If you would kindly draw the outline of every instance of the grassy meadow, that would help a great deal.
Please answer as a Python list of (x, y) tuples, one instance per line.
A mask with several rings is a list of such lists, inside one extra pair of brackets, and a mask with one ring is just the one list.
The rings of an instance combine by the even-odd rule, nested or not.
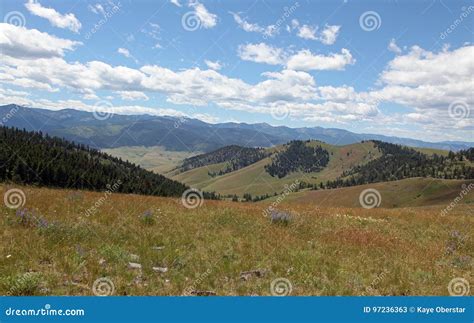
[[(92, 295), (94, 282), (106, 276), (113, 285), (113, 295), (183, 295), (205, 293), (220, 295), (271, 295), (271, 284), (275, 279), (284, 278), (291, 284), (291, 295), (448, 295), (448, 283), (457, 276), (472, 282), (473, 226), (472, 205), (463, 200), (444, 217), (439, 214), (447, 205), (398, 208), (375, 208), (320, 206), (316, 199), (295, 203), (282, 203), (277, 207), (292, 214), (289, 223), (273, 223), (262, 213), (273, 202), (245, 203), (206, 200), (200, 207), (189, 209), (183, 206), (180, 199), (17, 186), (2, 184), (0, 190), (3, 197), (8, 189), (19, 188), (25, 193), (25, 206), (16, 210), (0, 205), (0, 295)], [(140, 264), (142, 269), (134, 269), (130, 263)]]
[(179, 165), (180, 165), (183, 159), (188, 158), (203, 152), (198, 151), (194, 152), (178, 151), (171, 151), (159, 146), (146, 147), (142, 146), (125, 146), (116, 148), (102, 149), (102, 151), (111, 155), (131, 162), (137, 164), (146, 169), (160, 174), (168, 172)]
[[(304, 204), (317, 202), (318, 206), (331, 206), (360, 207), (359, 197), (364, 190), (369, 189), (374, 189), (378, 191), (381, 196), (379, 207), (384, 208), (411, 207), (432, 206), (432, 205), (445, 206), (451, 203), (460, 193), (463, 189), (474, 182), (471, 180), (450, 180), (427, 178), (409, 178), (401, 180), (388, 182), (383, 182), (326, 190), (305, 190), (289, 194), (283, 202), (291, 205), (296, 204)], [(474, 191), (471, 190), (463, 199), (463, 203), (467, 203), (471, 205), (472, 211), (474, 211)], [(279, 196), (268, 199), (272, 201), (278, 200)]]

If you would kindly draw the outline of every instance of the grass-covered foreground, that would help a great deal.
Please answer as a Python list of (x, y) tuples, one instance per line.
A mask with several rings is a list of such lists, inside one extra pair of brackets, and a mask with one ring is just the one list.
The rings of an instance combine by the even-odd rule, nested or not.
[(295, 295), (448, 295), (448, 284), (455, 277), (472, 282), (473, 219), (472, 206), (460, 203), (444, 216), (439, 213), (447, 206), (382, 209), (318, 207), (316, 200), (303, 203), (282, 203), (279, 207), (291, 213), (290, 222), (272, 223), (262, 212), (270, 203), (237, 203), (208, 200), (195, 209), (186, 209), (178, 199), (131, 195), (113, 194), (2, 185), (0, 189), (2, 196), (13, 187), (24, 191), (25, 205), (15, 210), (0, 204), (0, 295), (91, 295), (99, 293), (119, 295), (173, 295), (196, 294), (239, 295), (270, 295), (274, 292)]

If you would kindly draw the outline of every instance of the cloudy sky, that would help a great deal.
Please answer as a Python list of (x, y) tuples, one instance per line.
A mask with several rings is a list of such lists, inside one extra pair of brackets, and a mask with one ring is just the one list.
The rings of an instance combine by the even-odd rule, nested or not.
[(89, 111), (106, 110), (122, 114), (143, 114), (188, 116), (211, 122), (265, 122), (275, 125), (336, 127), (358, 132), (403, 136), (431, 141), (450, 140), (473, 141), (474, 119), (474, 5), (468, 1), (360, 1), (350, 0), (318, 1), (183, 1), (133, 1), (123, 0), (90, 1), (2, 0), (0, 7), (0, 104), (14, 103), (51, 109), (71, 108)]

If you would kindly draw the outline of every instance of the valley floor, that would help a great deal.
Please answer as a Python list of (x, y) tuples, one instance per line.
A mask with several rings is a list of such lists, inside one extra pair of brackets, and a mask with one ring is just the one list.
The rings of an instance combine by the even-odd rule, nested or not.
[[(292, 213), (289, 225), (271, 223), (263, 211), (273, 202), (235, 203), (223, 201), (204, 201), (203, 205), (194, 209), (185, 208), (179, 199), (16, 186), (3, 184), (0, 188), (3, 197), (9, 189), (18, 188), (24, 193), (24, 207), (16, 210), (0, 205), (0, 295), (92, 295), (94, 282), (107, 276), (114, 295), (182, 295), (190, 292), (211, 291), (219, 295), (272, 295), (271, 283), (283, 282), (290, 295), (448, 295), (448, 284), (455, 278), (462, 278), (470, 282), (474, 281), (472, 272), (474, 243), (469, 237), (473, 234), (472, 204), (458, 203), (445, 216), (440, 215), (447, 205), (388, 209), (382, 208), (320, 207), (310, 199), (297, 203), (283, 203), (278, 207)], [(131, 269), (139, 263), (142, 269)]]

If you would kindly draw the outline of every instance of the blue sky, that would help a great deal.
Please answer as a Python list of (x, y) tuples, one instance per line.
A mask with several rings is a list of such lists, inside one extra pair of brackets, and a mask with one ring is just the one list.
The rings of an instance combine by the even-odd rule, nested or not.
[(0, 64), (0, 103), (15, 103), (52, 109), (73, 108), (89, 111), (100, 110), (129, 114), (148, 113), (195, 117), (210, 122), (266, 122), (274, 125), (335, 127), (361, 132), (412, 137), (430, 141), (449, 140), (473, 141), (473, 96), (474, 50), (473, 45), (474, 5), (467, 1), (214, 1), (31, 1), (4, 0), (1, 5), (0, 46), (2, 57)]

